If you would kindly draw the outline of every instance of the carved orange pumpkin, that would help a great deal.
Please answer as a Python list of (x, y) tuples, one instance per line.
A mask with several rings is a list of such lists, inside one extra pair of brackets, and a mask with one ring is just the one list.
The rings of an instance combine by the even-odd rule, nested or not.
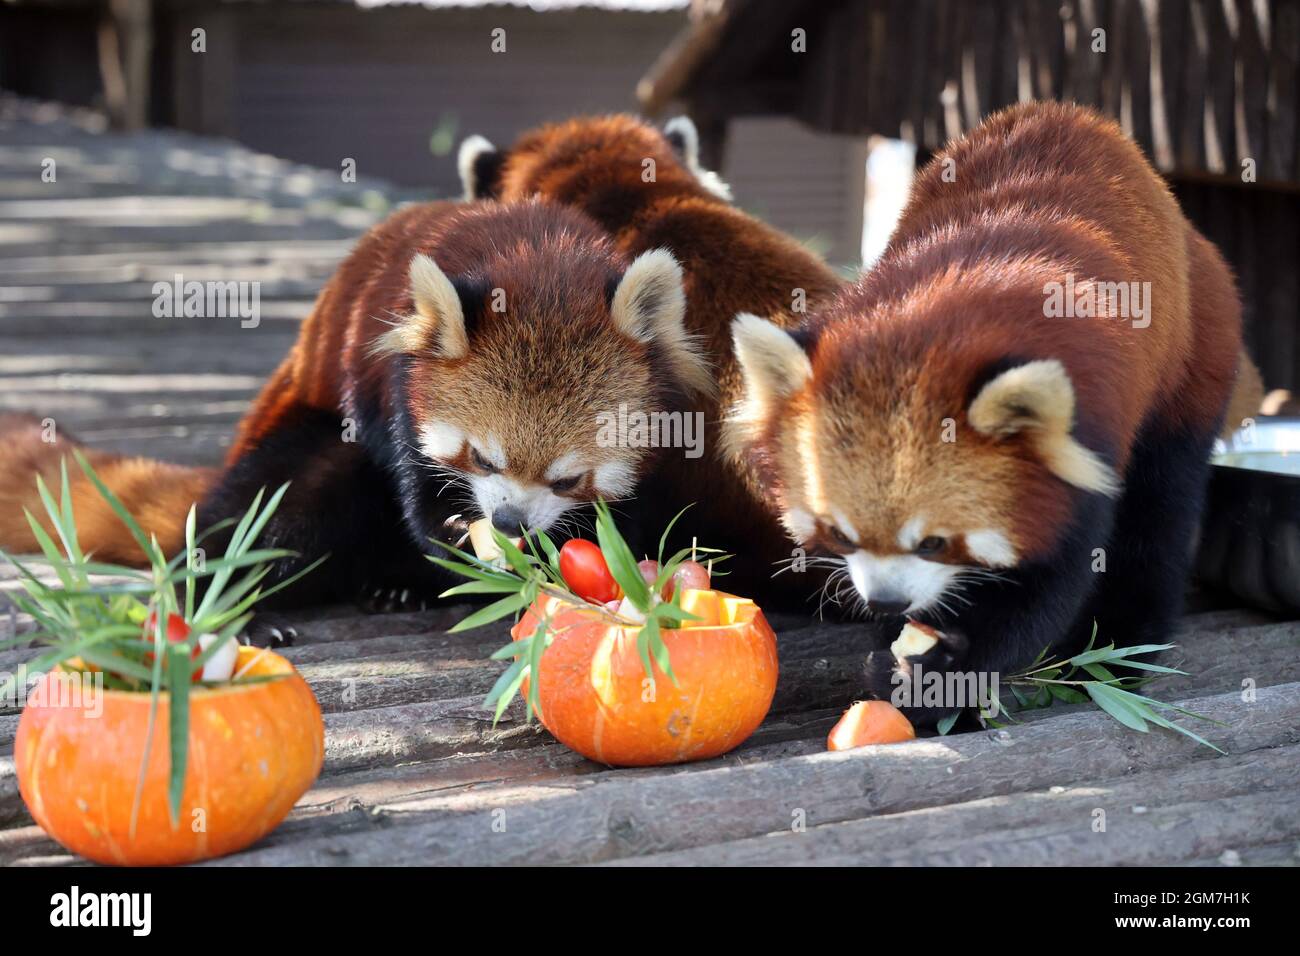
[(234, 852), (258, 840), (280, 823), (322, 770), (324, 731), (319, 706), (307, 684), (284, 658), (267, 651), (242, 646), (237, 667), (245, 676), (280, 675), (279, 679), (227, 687), (195, 688), (190, 697), (189, 755), (180, 815), (174, 827), (168, 812), (169, 744), (169, 694), (160, 695), (151, 749), (139, 796), (138, 819), (131, 826), (149, 722), (150, 694), (101, 690), (102, 713), (88, 696), (74, 707), (51, 686), (55, 673), (42, 676), (20, 718), (15, 745), (18, 782), (25, 803), (39, 825), (65, 848), (99, 863), (126, 865), (164, 865), (191, 862)]
[(515, 641), (531, 636), (540, 618), (550, 611), (553, 640), (540, 659), (538, 688), (540, 721), (560, 742), (593, 760), (616, 766), (645, 766), (706, 759), (728, 752), (749, 737), (767, 714), (775, 691), (778, 669), (775, 634), (754, 602), (720, 592), (701, 592), (684, 603), (689, 608), (716, 608), (716, 622), (662, 631), (677, 684), (655, 668), (654, 680), (649, 680), (637, 648), (638, 628), (613, 625), (597, 612), (565, 605), (548, 597), (530, 607), (512, 631)]

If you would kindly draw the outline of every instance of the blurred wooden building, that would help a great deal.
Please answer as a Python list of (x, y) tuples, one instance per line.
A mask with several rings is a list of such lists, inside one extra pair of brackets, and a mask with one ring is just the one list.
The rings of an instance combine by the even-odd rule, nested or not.
[(1248, 343), (1270, 387), (1300, 387), (1300, 100), (1300, 0), (846, 0), (692, 0), (690, 26), (670, 45), (638, 87), (642, 105), (652, 113), (683, 100), (703, 132), (705, 156), (725, 167), (731, 126), (749, 116), (786, 116), (828, 134), (898, 137), (916, 144), (919, 161), (1003, 105), (1033, 99), (1060, 99), (1092, 104), (1119, 121), (1167, 176), (1190, 218), (1224, 251), (1238, 273), (1246, 309)]
[[(344, 157), (356, 159), (358, 171), (444, 196), (459, 194), (454, 149), (462, 136), (477, 131), (502, 144), (538, 123), (584, 113), (637, 110), (636, 83), (686, 23), (687, 0), (0, 0), (0, 86), (30, 97), (105, 108), (120, 126), (158, 125), (232, 139), (277, 156), (336, 170)], [(726, 173), (740, 204), (804, 239), (845, 267), (854, 265), (860, 240), (863, 143), (857, 138), (817, 133), (790, 118), (756, 116), (732, 125), (733, 149)]]

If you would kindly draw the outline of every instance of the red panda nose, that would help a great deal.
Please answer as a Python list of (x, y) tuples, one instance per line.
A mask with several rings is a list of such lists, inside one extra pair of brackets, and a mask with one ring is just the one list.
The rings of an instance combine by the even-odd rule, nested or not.
[(518, 535), (526, 522), (526, 515), (520, 510), (507, 504), (495, 509), (491, 517), (492, 525), (498, 530), (507, 535)]
[(891, 599), (880, 599), (872, 598), (867, 601), (867, 610), (885, 616), (902, 616), (910, 605), (910, 601)]

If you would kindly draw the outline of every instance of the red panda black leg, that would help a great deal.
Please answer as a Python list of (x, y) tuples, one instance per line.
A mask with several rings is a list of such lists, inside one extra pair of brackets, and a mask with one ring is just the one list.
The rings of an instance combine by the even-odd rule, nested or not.
[[(261, 488), (269, 494), (286, 481), (291, 485), (259, 541), (260, 546), (294, 551), (297, 556), (276, 562), (263, 588), (286, 580), (323, 555), (328, 559), (292, 585), (268, 598), (264, 606), (272, 610), (360, 599), (363, 585), (395, 587), (398, 578), (424, 582), (430, 594), (447, 587), (434, 566), (425, 561), (405, 532), (393, 482), (387, 471), (373, 462), (360, 442), (344, 442), (337, 414), (301, 407), (281, 418), (281, 423), (252, 449), (228, 467), (199, 509), (199, 528), (242, 515)], [(230, 536), (229, 528), (202, 543), (208, 554), (222, 555)]]
[(1098, 645), (1131, 646), (1137, 644), (1170, 642), (1174, 637), (1187, 588), (1195, 537), (1209, 476), (1208, 456), (1219, 424), (1210, 423), (1201, 434), (1147, 428), (1135, 446), (1112, 534), (1104, 549), (1104, 571), (1098, 571), (1099, 586), (1076, 628), (1086, 638), (1096, 620)]

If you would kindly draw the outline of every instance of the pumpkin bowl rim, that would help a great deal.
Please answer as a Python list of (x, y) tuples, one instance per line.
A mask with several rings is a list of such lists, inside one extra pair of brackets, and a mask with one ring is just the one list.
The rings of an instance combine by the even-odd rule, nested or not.
[[(277, 678), (288, 678), (299, 676), (291, 661), (268, 648), (258, 648), (241, 644), (236, 666), (242, 666), (255, 656), (269, 658), (267, 662), (276, 668), (272, 674), (260, 673), (256, 676), (273, 676)], [(192, 704), (218, 696), (234, 693), (245, 693), (272, 686), (279, 680), (239, 684), (229, 683), (219, 686), (196, 685), (191, 688), (189, 696)], [(153, 696), (150, 690), (130, 691), (104, 687), (100, 692), (106, 700), (112, 699), (145, 704), (150, 704)], [(80, 662), (80, 658), (71, 658), (58, 664), (57, 669), (63, 673), (86, 673), (85, 671), (67, 670), (64, 665), (73, 661)], [(158, 696), (160, 702), (170, 702), (171, 691), (160, 690)], [(51, 670), (42, 675), (43, 680), (55, 671)]]

